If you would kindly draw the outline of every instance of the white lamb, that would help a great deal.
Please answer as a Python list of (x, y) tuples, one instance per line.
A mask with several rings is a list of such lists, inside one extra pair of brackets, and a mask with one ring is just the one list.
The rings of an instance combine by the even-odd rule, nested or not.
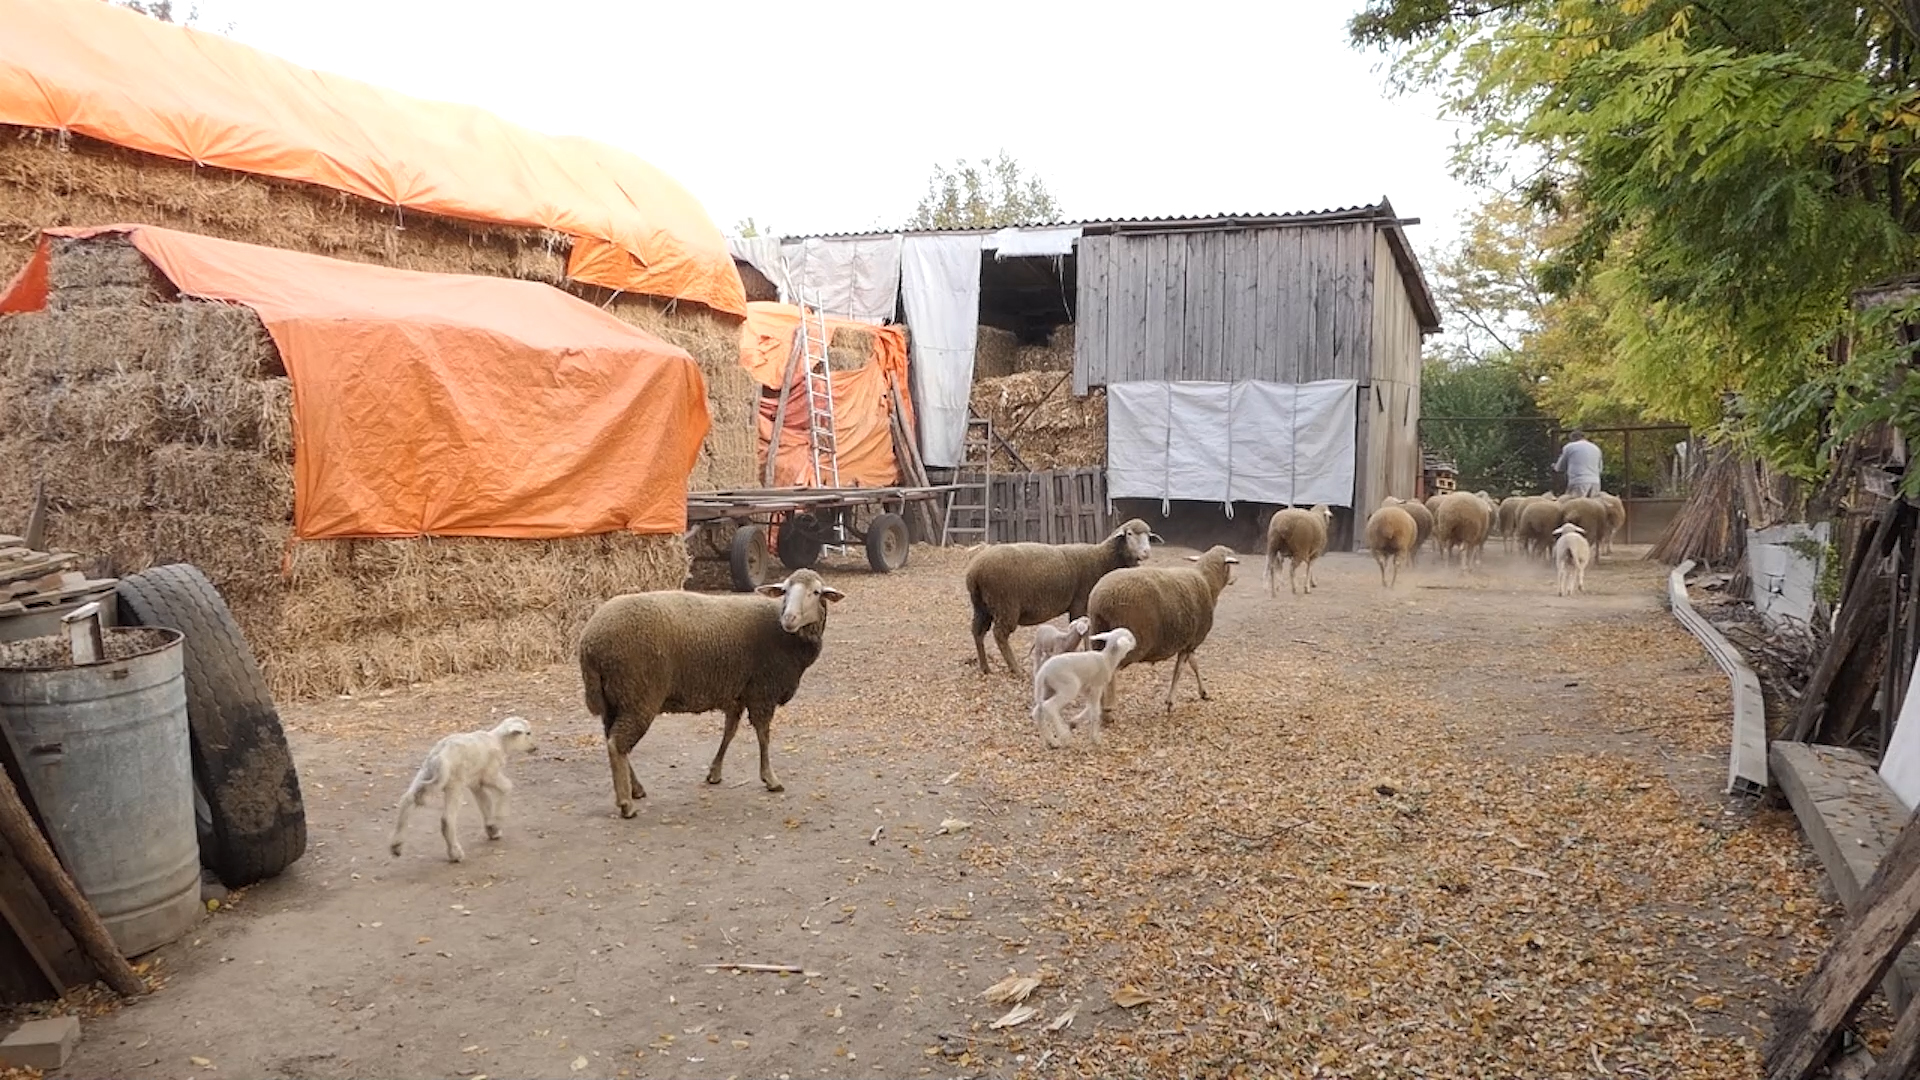
[(1552, 533), (1559, 538), (1554, 543), (1553, 554), (1559, 596), (1567, 596), (1576, 591), (1584, 593), (1584, 574), (1591, 557), (1591, 545), (1580, 526), (1568, 521)]
[[(1133, 633), (1123, 626), (1087, 639), (1089, 645), (1099, 644), (1098, 651), (1064, 653), (1048, 659), (1035, 673), (1033, 717), (1048, 748), (1060, 748), (1067, 743), (1072, 731), (1085, 726), (1093, 743), (1101, 742), (1102, 697), (1117, 668), (1136, 643)], [(1079, 702), (1073, 719), (1067, 719), (1063, 712), (1067, 705)]]
[(404, 831), (412, 808), (425, 805), (430, 795), (439, 794), (443, 797), (441, 828), (449, 861), (460, 862), (465, 857), (456, 835), (456, 818), (463, 791), (470, 791), (481, 812), (488, 840), (500, 839), (501, 824), (512, 785), (504, 772), (509, 751), (531, 752), (536, 748), (530, 724), (516, 716), (507, 718), (491, 730), (448, 735), (434, 745), (399, 805), (398, 817), (389, 847), (394, 856), (401, 855)]
[(1089, 628), (1089, 619), (1083, 616), (1070, 621), (1063, 629), (1044, 622), (1036, 627), (1029, 649), (1029, 660), (1031, 668), (1037, 673), (1040, 667), (1053, 656), (1079, 650), (1083, 644)]

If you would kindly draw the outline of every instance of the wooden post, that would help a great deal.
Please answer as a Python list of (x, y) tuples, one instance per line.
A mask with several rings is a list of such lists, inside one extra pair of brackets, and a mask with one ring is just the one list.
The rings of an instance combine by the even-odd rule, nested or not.
[[(800, 329), (796, 328), (789, 360), (779, 393), (777, 406), (767, 450), (767, 457), (763, 473), (763, 485), (770, 488), (775, 485), (777, 461), (784, 434), (784, 419), (792, 393), (792, 385), (804, 353)], [(804, 307), (801, 315), (805, 319)]]
[[(1766, 1054), (1768, 1080), (1809, 1080), (1826, 1062), (1840, 1029), (1877, 986), (1920, 923), (1920, 829), (1911, 817), (1878, 867), (1862, 897), (1859, 909), (1787, 1006), (1776, 1014), (1777, 1024)], [(1903, 1016), (1900, 1027), (1913, 1027)]]
[(1865, 1080), (1903, 1080), (1920, 1074), (1920, 999), (1910, 1003), (1897, 1022), (1885, 1051), (1876, 1061)]
[(121, 996), (138, 996), (148, 991), (145, 984), (133, 971), (97, 915), (57, 859), (43, 834), (35, 827), (11, 780), (0, 770), (0, 834), (45, 899), (106, 983)]

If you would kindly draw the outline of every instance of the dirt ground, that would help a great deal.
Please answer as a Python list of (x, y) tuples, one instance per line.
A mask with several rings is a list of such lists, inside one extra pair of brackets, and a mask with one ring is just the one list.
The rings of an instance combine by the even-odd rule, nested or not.
[[(736, 742), (722, 786), (702, 783), (721, 718), (663, 717), (634, 755), (647, 795), (636, 820), (617, 819), (600, 738), (571, 668), (459, 678), (403, 692), (287, 709), (313, 830), (309, 854), (282, 878), (250, 890), (151, 960), (161, 991), (88, 1024), (67, 1075), (116, 1077), (1178, 1075), (1735, 1077), (1755, 1074), (1770, 1000), (1816, 961), (1835, 910), (1789, 815), (1724, 798), (1727, 682), (1660, 605), (1664, 569), (1621, 553), (1590, 572), (1588, 595), (1556, 598), (1548, 571), (1498, 554), (1476, 576), (1426, 566), (1389, 593), (1366, 556), (1327, 556), (1312, 595), (1266, 597), (1254, 557), (1239, 565), (1201, 659), (1211, 702), (1184, 680), (1170, 716), (1160, 706), (1168, 665), (1128, 669), (1104, 747), (1045, 751), (1028, 719), (1029, 683), (973, 670), (959, 553), (917, 548), (906, 571), (882, 578), (851, 564), (827, 575), (849, 598), (833, 609), (825, 654), (774, 726), (782, 795), (760, 788), (750, 731)], [(433, 815), (416, 816), (403, 857), (386, 853), (393, 804), (434, 739), (511, 714), (529, 717), (542, 746), (520, 763), (505, 839), (488, 843), (470, 806), (462, 823), (467, 862), (444, 861)], [(1000, 1031), (982, 991), (1012, 972), (1041, 977), (1032, 1020)], [(798, 975), (714, 970), (724, 963), (799, 965)]]

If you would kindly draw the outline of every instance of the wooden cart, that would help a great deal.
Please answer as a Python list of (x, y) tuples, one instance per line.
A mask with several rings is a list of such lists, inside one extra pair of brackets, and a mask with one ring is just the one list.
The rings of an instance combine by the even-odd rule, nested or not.
[[(911, 539), (904, 515), (910, 504), (932, 501), (952, 489), (951, 485), (921, 487), (771, 488), (689, 493), (688, 500), (688, 538), (725, 523), (737, 525), (732, 537), (729, 562), (733, 589), (747, 593), (767, 581), (774, 556), (789, 570), (814, 567), (826, 548), (864, 545), (870, 567), (877, 573), (889, 573), (907, 565)], [(883, 510), (862, 528), (856, 527), (854, 510), (873, 507)]]

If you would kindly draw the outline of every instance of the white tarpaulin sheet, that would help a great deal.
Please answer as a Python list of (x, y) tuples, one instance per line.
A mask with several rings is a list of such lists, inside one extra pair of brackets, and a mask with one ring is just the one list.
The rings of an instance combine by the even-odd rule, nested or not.
[(1790, 623), (1804, 627), (1812, 620), (1821, 562), (1817, 555), (1809, 555), (1806, 550), (1809, 545), (1817, 545), (1816, 551), (1826, 545), (1830, 527), (1826, 521), (1813, 524), (1789, 523), (1747, 532), (1746, 549), (1749, 565), (1750, 599), (1765, 624), (1772, 629)]
[(1299, 384), (1263, 382), (1129, 382), (1108, 384), (1108, 498), (1182, 499), (1228, 503), (1242, 501), (1295, 505), (1351, 506), (1354, 492), (1357, 383), (1353, 380), (1330, 380)]
[(1920, 668), (1916, 668), (1879, 769), (1881, 779), (1911, 812), (1920, 801), (1920, 693), (1916, 693), (1916, 687), (1920, 687)]
[(978, 327), (982, 236), (978, 235), (912, 236), (905, 238), (900, 263), (900, 291), (911, 333), (910, 375), (919, 423), (922, 455), (926, 465), (950, 469), (962, 463)]
[(1054, 228), (1006, 228), (988, 236), (983, 246), (988, 250), (996, 251), (996, 259), (1019, 257), (1050, 256), (1058, 257), (1073, 254), (1075, 241), (1083, 234), (1080, 226)]
[(783, 243), (780, 248), (787, 275), (786, 284), (796, 292), (788, 301), (813, 303), (829, 314), (873, 323), (893, 320), (901, 281), (902, 237), (898, 234), (876, 238), (848, 239), (809, 238)]
[(727, 237), (731, 257), (744, 261), (767, 277), (780, 290), (780, 300), (788, 303), (791, 291), (788, 280), (779, 238), (770, 236)]

